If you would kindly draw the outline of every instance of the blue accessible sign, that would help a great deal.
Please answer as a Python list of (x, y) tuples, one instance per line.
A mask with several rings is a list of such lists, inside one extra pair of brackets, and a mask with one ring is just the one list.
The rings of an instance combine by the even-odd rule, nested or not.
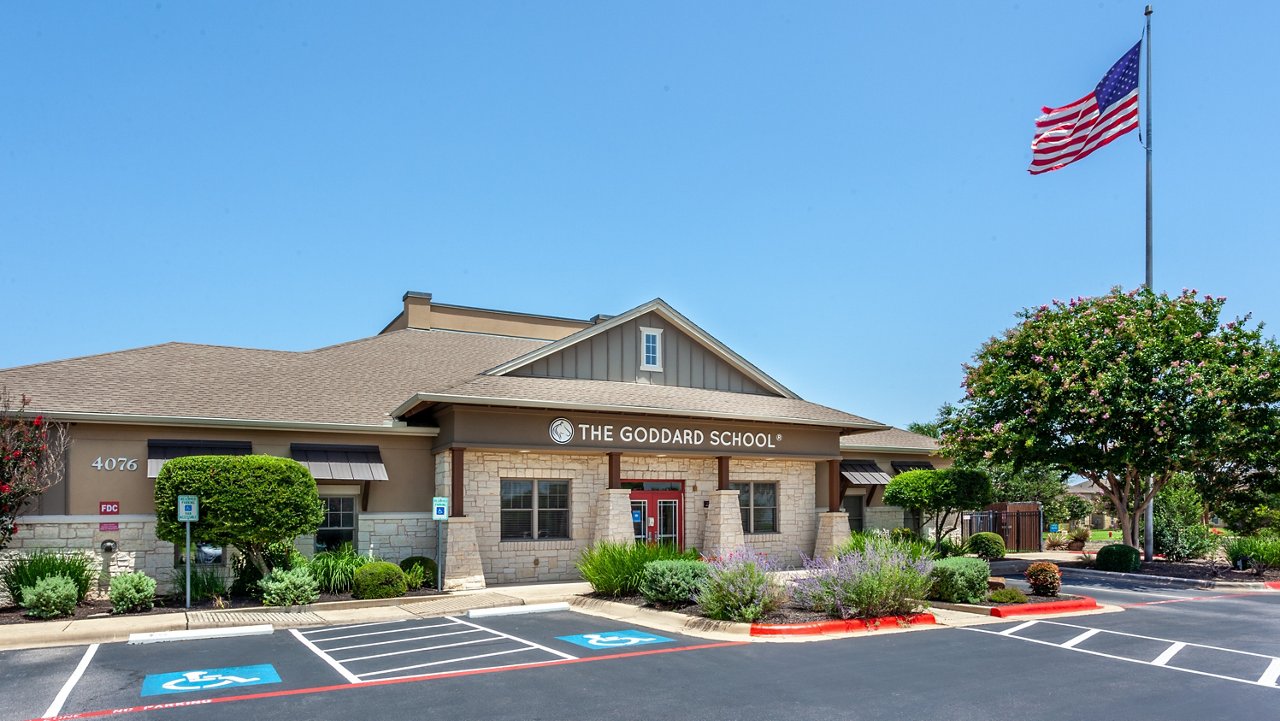
[(672, 642), (672, 639), (634, 630), (614, 631), (558, 637), (557, 639), (592, 649), (612, 649), (667, 642)]
[(643, 519), (642, 518), (642, 512), (639, 510), (631, 510), (632, 518), (632, 523), (641, 523)]
[(1059, 524), (1053, 523), (1055, 524), (1050, 524), (1050, 529), (1049, 527), (1050, 532), (1055, 532), (1055, 533), (1059, 531)]
[(219, 689), (274, 683), (279, 683), (281, 679), (271, 664), (262, 664), (252, 666), (206, 669), (182, 672), (147, 675), (143, 683), (140, 695), (145, 696)]

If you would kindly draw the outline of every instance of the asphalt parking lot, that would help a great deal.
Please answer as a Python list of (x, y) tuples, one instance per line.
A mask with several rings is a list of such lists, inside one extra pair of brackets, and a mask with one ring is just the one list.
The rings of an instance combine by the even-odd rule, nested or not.
[(0, 653), (5, 693), (2, 721), (36, 718), (52, 711), (79, 718), (115, 715), (170, 719), (353, 719), (692, 719), (993, 719), (1089, 714), (1130, 719), (1232, 719), (1273, 717), (1280, 700), (1280, 593), (1215, 592), (1121, 583), (1065, 587), (1127, 608), (1121, 613), (1006, 621), (986, 625), (895, 634), (873, 633), (806, 643), (727, 643), (651, 631), (619, 621), (567, 612), (474, 619), (456, 617), (279, 631), (271, 635), (134, 646), (119, 644), (36, 650)]

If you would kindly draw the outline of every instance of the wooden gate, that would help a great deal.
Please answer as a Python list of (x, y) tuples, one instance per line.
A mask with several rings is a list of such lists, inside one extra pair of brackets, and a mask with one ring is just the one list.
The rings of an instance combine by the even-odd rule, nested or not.
[(1042, 510), (1039, 503), (1030, 503), (1006, 503), (992, 504), (982, 511), (963, 514), (962, 526), (962, 536), (967, 540), (969, 536), (981, 532), (994, 532), (1002, 537), (1009, 551), (1042, 551)]

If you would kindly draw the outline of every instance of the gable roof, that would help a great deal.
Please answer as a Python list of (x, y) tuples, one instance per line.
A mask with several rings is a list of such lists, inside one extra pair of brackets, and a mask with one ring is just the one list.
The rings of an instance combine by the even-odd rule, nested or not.
[(908, 453), (930, 455), (937, 452), (941, 445), (936, 439), (895, 427), (889, 427), (881, 430), (842, 436), (840, 446), (842, 450), (853, 451), (878, 451)]
[(619, 315), (582, 330), (485, 371), (484, 375), (503, 376), (608, 331), (650, 312), (655, 313), (697, 341), (722, 360), (760, 385), (784, 398), (799, 400), (799, 396), (729, 348), (681, 314), (660, 298), (655, 299)]

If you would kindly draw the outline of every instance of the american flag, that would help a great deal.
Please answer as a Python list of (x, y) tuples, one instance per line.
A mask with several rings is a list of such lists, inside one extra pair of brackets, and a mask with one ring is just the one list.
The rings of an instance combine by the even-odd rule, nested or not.
[(1056, 170), (1087, 156), (1097, 149), (1138, 127), (1138, 85), (1141, 41), (1113, 65), (1091, 93), (1076, 101), (1058, 108), (1042, 107), (1043, 114), (1036, 119), (1036, 134), (1032, 142), (1033, 157), (1029, 171), (1032, 175)]

